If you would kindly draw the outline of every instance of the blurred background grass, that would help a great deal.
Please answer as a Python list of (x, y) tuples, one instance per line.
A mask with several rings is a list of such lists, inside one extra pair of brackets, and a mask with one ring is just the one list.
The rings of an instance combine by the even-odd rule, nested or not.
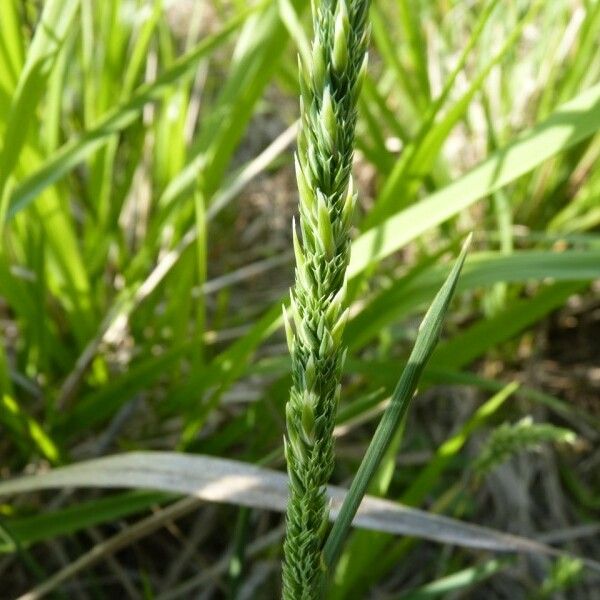
[[(310, 32), (306, 3), (296, 0), (249, 3), (238, 0), (3, 0), (0, 22), (0, 217), (3, 229), (0, 262), (1, 477), (135, 449), (165, 449), (229, 457), (282, 469), (283, 410), (289, 387), (287, 348), (280, 327), (280, 305), (292, 281), (291, 224), (297, 201), (291, 156), (298, 102), (296, 53), (306, 51)], [(598, 557), (600, 378), (600, 171), (595, 167), (600, 151), (600, 2), (589, 0), (522, 1), (378, 0), (373, 3), (370, 67), (361, 101), (355, 174), (360, 193), (351, 271), (352, 310), (346, 337), (350, 349), (341, 408), (335, 483), (349, 483), (410, 350), (421, 317), (467, 230), (476, 234), (446, 329), (405, 427), (399, 433), (370, 492), (447, 515), (554, 543), (579, 556)], [(173, 498), (153, 492), (64, 491), (4, 499), (0, 509), (0, 578), (5, 598), (21, 594), (122, 533), (125, 547), (88, 568), (77, 568), (54, 592), (58, 597), (269, 598), (279, 594), (280, 517), (260, 511), (191, 502), (170, 514)], [(331, 598), (595, 598), (599, 579), (573, 559), (498, 558), (486, 553), (365, 532), (354, 534), (336, 574)], [(166, 517), (144, 535), (126, 535), (147, 515)]]

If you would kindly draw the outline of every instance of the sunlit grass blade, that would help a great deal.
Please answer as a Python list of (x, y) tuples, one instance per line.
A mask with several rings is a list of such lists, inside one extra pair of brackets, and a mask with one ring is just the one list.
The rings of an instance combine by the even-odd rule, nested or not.
[(407, 0), (397, 0), (401, 26), (408, 43), (411, 66), (412, 70), (416, 73), (416, 79), (418, 83), (420, 95), (425, 106), (431, 101), (431, 92), (429, 78), (427, 52), (428, 50), (426, 37), (422, 29), (423, 19), (423, 8), (417, 5), (413, 5)]
[(418, 119), (420, 114), (420, 108), (419, 103), (422, 99), (418, 89), (418, 82), (413, 81), (408, 70), (403, 65), (396, 47), (390, 35), (389, 24), (385, 15), (375, 2), (371, 9), (370, 19), (372, 28), (372, 34), (373, 40), (384, 62), (394, 77), (397, 87), (402, 94), (403, 104), (403, 110), (408, 113), (411, 117)]
[(466, 568), (426, 584), (415, 590), (403, 593), (397, 596), (394, 600), (432, 600), (436, 598), (442, 598), (449, 594), (465, 593), (468, 589), (500, 572), (510, 564), (508, 560), (501, 560), (493, 559), (476, 566)]
[[(81, 462), (44, 472), (15, 479), (0, 481), (0, 495), (4, 496), (66, 487), (120, 489), (148, 489), (190, 496), (214, 503), (225, 503), (280, 512), (284, 511), (287, 497), (287, 478), (285, 474), (248, 463), (210, 456), (185, 454), (170, 452), (131, 452)], [(431, 541), (499, 552), (514, 552), (556, 556), (562, 554), (559, 550), (536, 541), (411, 508), (379, 498), (364, 497), (354, 526), (377, 531), (422, 537)], [(332, 513), (334, 518), (347, 493), (344, 489), (328, 485), (328, 493), (335, 507)], [(600, 563), (591, 559), (583, 559), (588, 568), (600, 571)]]
[(221, 44), (247, 19), (248, 15), (257, 10), (257, 6), (252, 6), (234, 17), (218, 32), (206, 38), (193, 50), (176, 61), (171, 68), (161, 74), (154, 82), (141, 85), (127, 101), (111, 109), (93, 128), (86, 131), (78, 138), (68, 142), (60, 148), (35, 172), (19, 183), (11, 195), (8, 216), (13, 216), (28, 205), (43, 189), (55, 182), (108, 141), (110, 136), (123, 130), (137, 120), (142, 110), (147, 103), (158, 100), (170, 89), (172, 84), (189, 73), (194, 69), (200, 59), (208, 54)]
[[(2, 42), (0, 45), (0, 90), (7, 92), (15, 88), (24, 62), (24, 41), (19, 21), (18, 4), (18, 0), (7, 0), (3, 3), (2, 10), (2, 19), (0, 19), (0, 38)], [(3, 114), (8, 114), (8, 98), (5, 106), (4, 99), (0, 92), (0, 107), (7, 111)], [(0, 126), (4, 127), (6, 124), (0, 122)]]
[(516, 140), (492, 155), (482, 163), (451, 184), (416, 204), (388, 218), (382, 223), (360, 236), (353, 244), (349, 275), (355, 276), (372, 264), (396, 251), (429, 229), (444, 222), (492, 192), (501, 188), (541, 164), (549, 158), (571, 147), (592, 135), (600, 129), (600, 85), (596, 85), (560, 107), (547, 119)]
[(410, 505), (419, 505), (423, 500), (427, 491), (431, 489), (452, 457), (456, 455), (466, 442), (471, 434), (489, 420), (518, 389), (518, 384), (514, 382), (505, 387), (477, 409), (471, 418), (461, 427), (460, 431), (446, 441), (438, 448), (434, 457), (417, 476), (402, 497), (403, 502)]
[(18, 446), (27, 454), (33, 446), (39, 454), (51, 463), (55, 464), (59, 462), (60, 458), (60, 451), (38, 422), (24, 411), (22, 407), (11, 396), (4, 394), (0, 401), (0, 422), (10, 431)]
[(0, 224), (4, 223), (8, 207), (6, 203), (9, 196), (4, 194), (4, 188), (18, 160), (27, 136), (28, 130), (33, 121), (38, 102), (45, 90), (48, 78), (61, 47), (67, 35), (79, 4), (79, 0), (50, 0), (45, 3), (41, 18), (25, 59), (25, 64), (19, 78), (11, 106), (3, 141), (2, 151), (0, 155), (0, 199), (3, 203), (0, 207)]

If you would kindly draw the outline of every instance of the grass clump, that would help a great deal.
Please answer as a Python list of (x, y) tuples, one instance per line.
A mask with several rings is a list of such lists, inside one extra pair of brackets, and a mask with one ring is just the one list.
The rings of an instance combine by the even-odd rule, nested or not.
[[(290, 505), (285, 592), (289, 596), (325, 595), (330, 599), (431, 594), (485, 597), (592, 597), (598, 584), (590, 563), (599, 552), (600, 479), (597, 466), (600, 242), (600, 46), (600, 3), (578, 0), (519, 2), (388, 1), (371, 4), (350, 0), (212, 0), (201, 2), (156, 0), (2, 0), (0, 23), (0, 566), (1, 596), (108, 598), (280, 597), (284, 529), (280, 525), (288, 490), (282, 435), (288, 418), (287, 451), (296, 504)], [(448, 264), (469, 229), (476, 232), (442, 341), (437, 345), (440, 319), (453, 290), (449, 284), (419, 330), (417, 325), (448, 273)], [(524, 532), (580, 557), (559, 563), (498, 560), (496, 553), (530, 551)], [(293, 284), (292, 215), (297, 212), (297, 187), (302, 194), (296, 237), (297, 282), (288, 314), (294, 376), (281, 325), (281, 306)], [(296, 182), (292, 151), (299, 94), (303, 102)], [(324, 484), (330, 478), (352, 490), (331, 489), (335, 503), (328, 507)], [(7, 492), (20, 476), (29, 473), (29, 491)], [(72, 493), (35, 492), (51, 481)], [(204, 489), (202, 501), (172, 497)], [(496, 545), (509, 530), (518, 545)], [(360, 230), (348, 250), (350, 221)], [(369, 498), (349, 528), (366, 488)], [(369, 505), (384, 511), (374, 526)], [(369, 69), (363, 68), (369, 26)], [(341, 371), (345, 383), (336, 416)], [(313, 25), (314, 52), (306, 36)], [(297, 50), (303, 59), (298, 83)]]

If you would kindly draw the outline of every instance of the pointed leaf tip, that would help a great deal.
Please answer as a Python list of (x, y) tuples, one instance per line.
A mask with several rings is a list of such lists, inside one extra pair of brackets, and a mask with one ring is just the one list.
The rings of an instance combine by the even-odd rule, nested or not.
[(357, 472), (336, 521), (329, 534), (323, 550), (323, 557), (328, 570), (332, 570), (340, 554), (343, 543), (348, 534), (353, 519), (370, 482), (389, 446), (390, 442), (409, 407), (421, 375), (438, 341), (442, 329), (444, 318), (451, 300), (472, 239), (471, 233), (465, 241), (460, 254), (447, 278), (432, 302), (421, 323), (410, 357), (397, 385), (391, 400), (386, 409)]
[(467, 236), (462, 246), (460, 255), (466, 255), (470, 248), (473, 240), (474, 234), (471, 230)]

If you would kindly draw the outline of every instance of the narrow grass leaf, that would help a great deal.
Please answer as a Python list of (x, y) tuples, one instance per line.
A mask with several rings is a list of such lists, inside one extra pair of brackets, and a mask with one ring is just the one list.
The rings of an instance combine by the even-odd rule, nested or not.
[(396, 597), (396, 600), (431, 600), (437, 598), (444, 597), (448, 594), (464, 593), (469, 588), (488, 579), (508, 566), (508, 561), (494, 559), (478, 565), (461, 570), (452, 574), (431, 582), (415, 590), (403, 593)]
[(58, 463), (61, 454), (53, 441), (46, 433), (40, 424), (32, 417), (25, 413), (21, 406), (10, 396), (6, 394), (0, 400), (0, 422), (15, 436), (18, 443), (26, 448), (34, 447), (42, 456), (52, 463)]
[(456, 434), (446, 440), (437, 450), (431, 461), (423, 468), (402, 497), (403, 502), (409, 505), (418, 505), (423, 501), (428, 491), (432, 489), (448, 464), (464, 445), (472, 434), (490, 418), (518, 388), (518, 384), (514, 382), (505, 387), (486, 402), (469, 418)]
[(348, 271), (350, 277), (355, 276), (372, 264), (391, 254), (429, 229), (446, 221), (488, 194), (499, 189), (540, 165), (546, 160), (586, 139), (600, 129), (600, 83), (585, 91), (569, 102), (561, 106), (548, 118), (502, 149), (492, 155), (482, 163), (454, 182), (415, 205), (386, 219), (382, 224), (373, 228), (362, 235), (353, 243), (352, 256)]
[(29, 125), (35, 121), (34, 116), (39, 101), (45, 90), (50, 73), (69, 30), (79, 4), (79, 0), (49, 0), (45, 5), (25, 60), (25, 64), (19, 78), (7, 120), (7, 128), (4, 134), (2, 150), (0, 154), (0, 198), (2, 202), (0, 209), (0, 223), (4, 223), (8, 207), (6, 203), (10, 197), (4, 194), (4, 188), (18, 160), (27, 136)]
[(10, 198), (8, 216), (12, 217), (34, 200), (41, 191), (58, 180), (109, 140), (112, 135), (125, 129), (137, 119), (146, 104), (158, 100), (171, 89), (172, 84), (191, 72), (201, 58), (207, 55), (226, 40), (232, 32), (236, 30), (257, 7), (253, 6), (234, 17), (218, 32), (206, 38), (191, 51), (176, 61), (173, 66), (161, 74), (153, 83), (141, 85), (128, 100), (111, 109), (94, 127), (84, 132), (80, 137), (66, 143), (60, 148), (36, 171), (16, 186)]
[(432, 357), (431, 366), (454, 369), (466, 366), (475, 359), (485, 353), (489, 348), (513, 337), (538, 321), (553, 310), (563, 305), (569, 297), (582, 289), (586, 285), (581, 283), (564, 283), (550, 286), (542, 290), (532, 298), (511, 302), (508, 307), (491, 318), (485, 318), (479, 321), (466, 330), (437, 348)]
[[(288, 480), (285, 474), (250, 464), (216, 457), (165, 452), (132, 452), (83, 462), (37, 474), (0, 482), (0, 495), (4, 496), (49, 489), (79, 488), (150, 489), (192, 496), (207, 501), (284, 512), (288, 493)], [(366, 496), (363, 501), (354, 521), (356, 527), (396, 534), (420, 537), (436, 542), (499, 552), (517, 552), (559, 556), (559, 551), (542, 543), (407, 507), (389, 501)], [(346, 495), (346, 490), (330, 485), (328, 491), (332, 505), (331, 518), (336, 519)], [(587, 559), (587, 566), (600, 571), (600, 563)]]
[[(114, 522), (125, 517), (147, 510), (152, 506), (163, 502), (170, 497), (163, 493), (154, 491), (136, 490), (113, 495), (109, 497), (97, 499), (62, 509), (28, 516), (7, 518), (5, 523), (11, 534), (20, 545), (27, 545), (61, 536), (72, 534), (83, 529), (95, 526), (103, 523)], [(10, 542), (0, 543), (0, 553), (12, 551)]]
[[(458, 286), (459, 292), (492, 285), (498, 283), (522, 283), (550, 281), (590, 281), (600, 276), (600, 251), (590, 249), (586, 251), (573, 250), (564, 252), (544, 251), (519, 251), (509, 255), (498, 252), (482, 252), (471, 255), (466, 262)], [(435, 265), (409, 278), (398, 279), (374, 298), (363, 309), (349, 324), (347, 330), (347, 338), (352, 348), (360, 347), (375, 336), (385, 327), (403, 317), (425, 302), (443, 282), (444, 276), (443, 266)]]
[(469, 236), (449, 276), (433, 301), (419, 328), (419, 333), (409, 359), (391, 399), (390, 403), (386, 409), (353, 481), (348, 494), (323, 549), (323, 556), (326, 567), (331, 571), (335, 565), (341, 551), (343, 543), (349, 532), (353, 519), (370, 482), (380, 463), (402, 419), (407, 412), (421, 374), (439, 339), (444, 317), (456, 287), (459, 275), (465, 260), (471, 237)]
[[(16, 86), (24, 61), (24, 47), (23, 33), (20, 26), (18, 0), (4, 0), (2, 7), (2, 19), (0, 19), (0, 89), (9, 90), (13, 90)], [(9, 108), (4, 106), (4, 102), (0, 102), (0, 108)]]

